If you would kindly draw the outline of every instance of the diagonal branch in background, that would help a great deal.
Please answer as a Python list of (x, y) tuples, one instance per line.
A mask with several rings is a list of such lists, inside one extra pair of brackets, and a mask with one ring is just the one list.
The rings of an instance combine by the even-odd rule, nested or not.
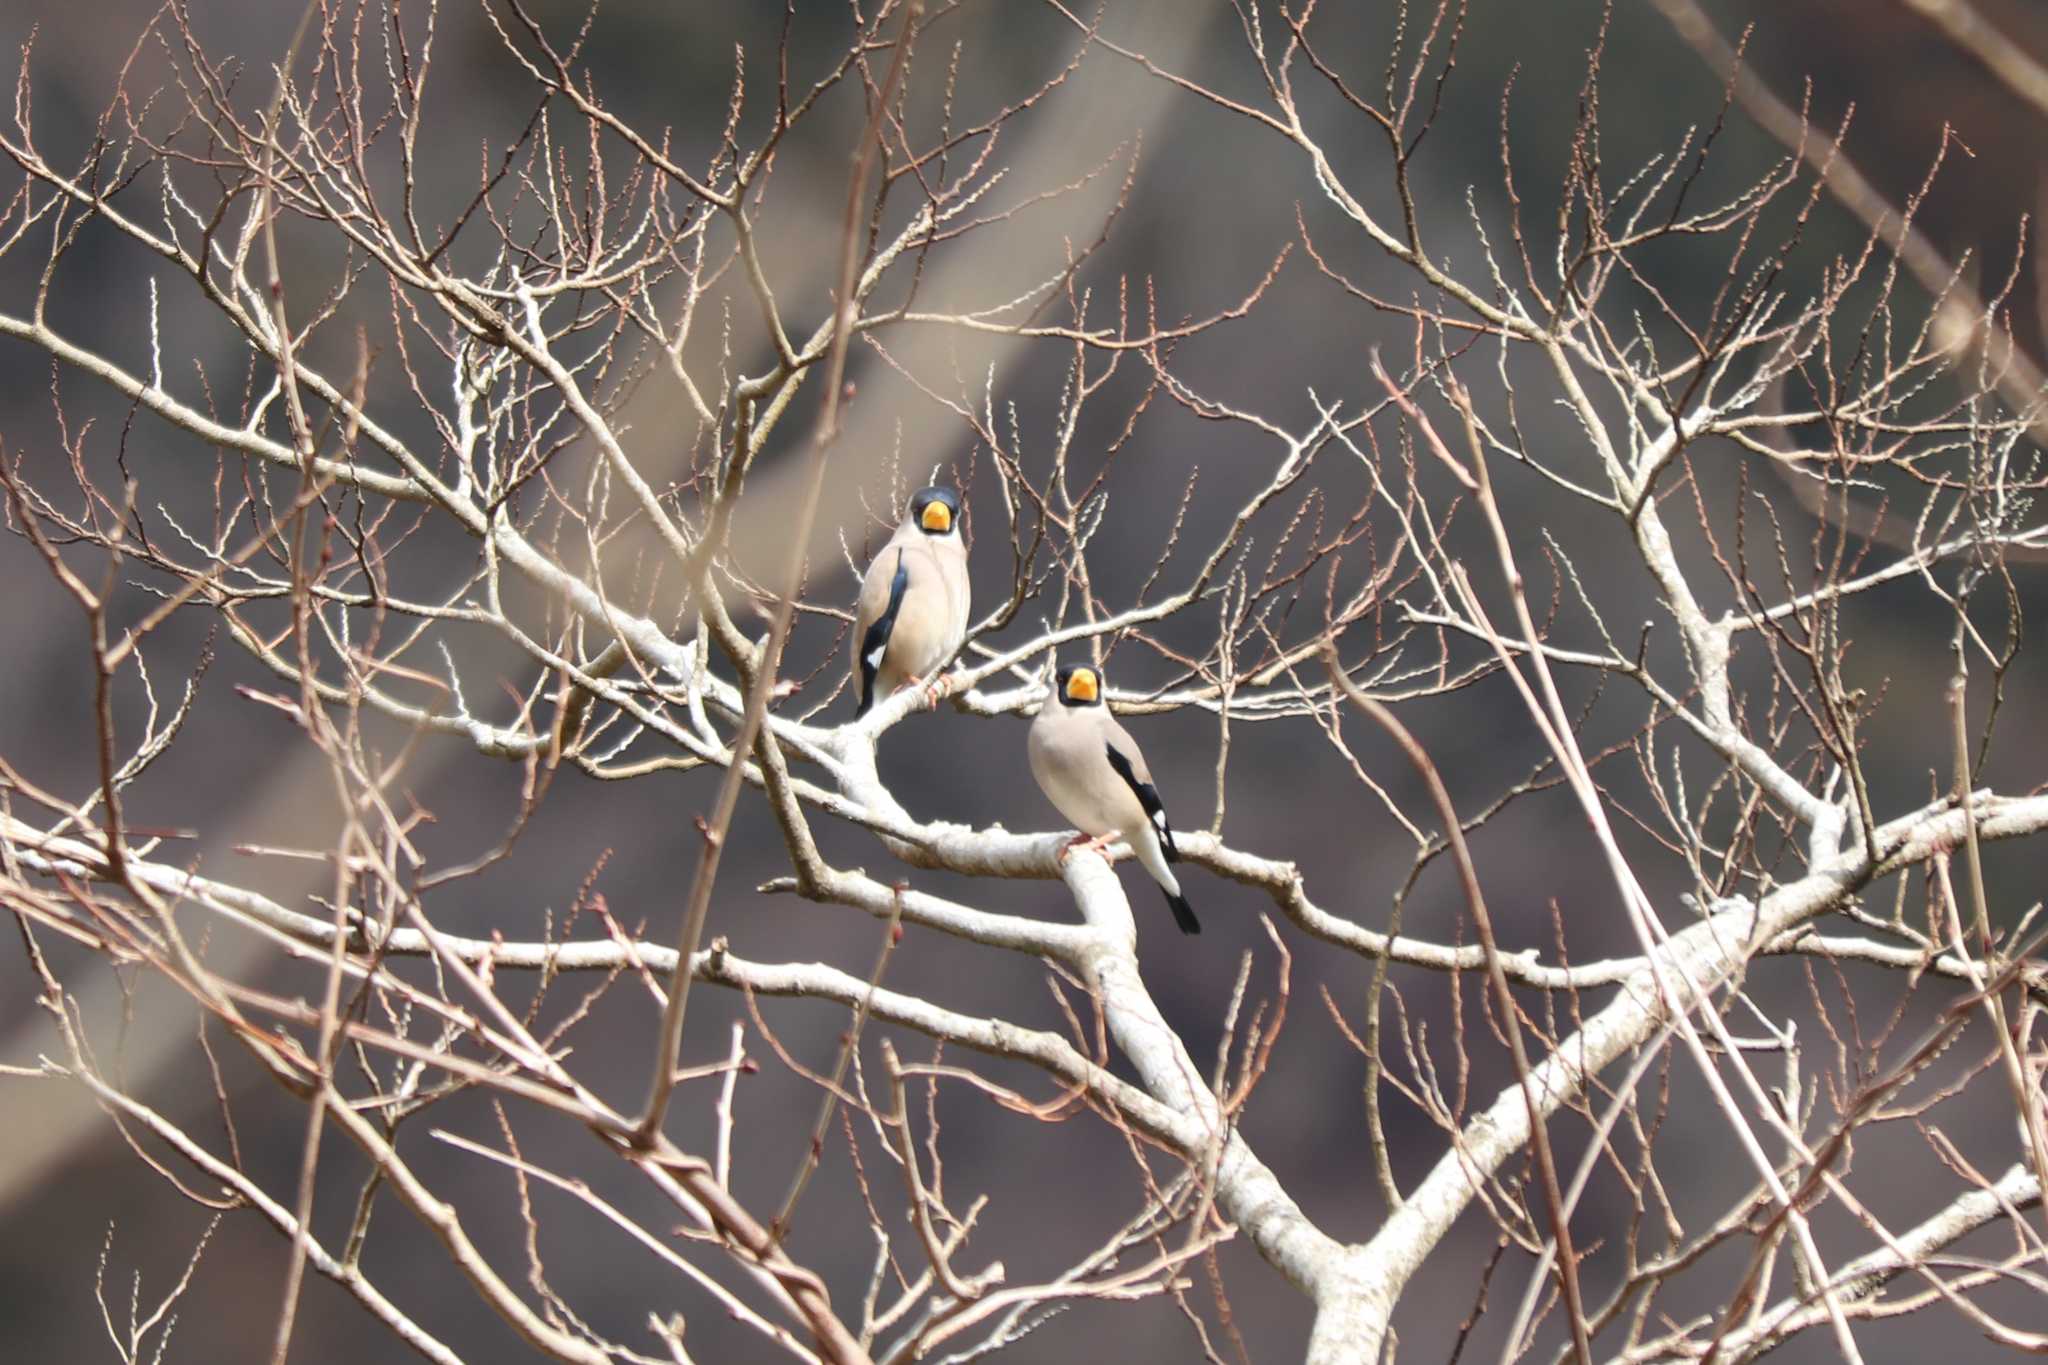
[(2022, 45), (2003, 32), (1967, 0), (1899, 0), (1906, 7), (1935, 25), (1951, 42), (1968, 53), (2044, 119), (2048, 119), (2048, 68), (2028, 53)]
[[(1729, 87), (1737, 101), (1766, 133), (1809, 164), (1830, 194), (1891, 249), (1938, 306), (1947, 325), (1985, 355), (2001, 393), (2017, 414), (2030, 415), (2035, 439), (2048, 439), (2048, 411), (2043, 410), (2042, 395), (2048, 376), (2008, 333), (1997, 330), (1986, 304), (1908, 214), (1900, 213), (1836, 143), (1808, 138), (1805, 118), (1785, 103), (1722, 36), (1698, 0), (1650, 0), (1673, 29)], [(1956, 10), (1955, 0), (1903, 0), (1908, 6), (1925, 13)]]

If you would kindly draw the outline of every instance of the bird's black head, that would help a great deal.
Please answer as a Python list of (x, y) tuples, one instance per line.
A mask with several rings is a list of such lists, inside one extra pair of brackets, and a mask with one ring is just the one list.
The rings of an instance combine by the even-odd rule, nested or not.
[(1056, 676), (1056, 690), (1062, 704), (1071, 707), (1098, 706), (1102, 704), (1102, 685), (1100, 673), (1090, 666), (1069, 666), (1058, 669)]
[(953, 489), (943, 486), (931, 486), (921, 490), (911, 499), (909, 516), (926, 534), (941, 537), (958, 534), (958, 526), (961, 510), (961, 498)]

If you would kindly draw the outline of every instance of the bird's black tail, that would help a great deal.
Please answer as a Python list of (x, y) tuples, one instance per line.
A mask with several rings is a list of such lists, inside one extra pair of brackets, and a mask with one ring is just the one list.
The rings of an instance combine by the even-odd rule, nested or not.
[(1165, 892), (1166, 899), (1173, 913), (1177, 926), (1183, 934), (1196, 935), (1201, 932), (1201, 925), (1190, 904), (1184, 896), (1171, 892)]

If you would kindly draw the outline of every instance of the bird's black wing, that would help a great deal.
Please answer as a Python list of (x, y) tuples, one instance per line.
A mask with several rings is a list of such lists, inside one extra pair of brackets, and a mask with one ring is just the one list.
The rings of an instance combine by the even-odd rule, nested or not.
[(885, 654), (909, 580), (909, 572), (899, 547), (895, 572), (891, 582), (889, 599), (885, 610), (869, 627), (861, 643), (861, 694), (856, 716), (864, 716), (873, 703), (873, 683)]
[(1160, 838), (1164, 854), (1168, 861), (1180, 861), (1171, 826), (1156, 788), (1152, 783), (1139, 779), (1131, 759), (1118, 750), (1112, 742), (1105, 745), (1108, 760), (1114, 770), (1132, 789)]

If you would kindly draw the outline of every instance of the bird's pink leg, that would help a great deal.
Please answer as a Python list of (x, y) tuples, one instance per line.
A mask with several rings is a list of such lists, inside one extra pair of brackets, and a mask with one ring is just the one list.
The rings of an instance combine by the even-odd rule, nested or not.
[(935, 709), (941, 700), (950, 694), (954, 686), (954, 674), (944, 673), (929, 681), (916, 674), (907, 674), (900, 688), (917, 687), (923, 692), (923, 709)]
[(1061, 850), (1059, 861), (1063, 862), (1077, 851), (1087, 851), (1102, 854), (1121, 836), (1114, 832), (1101, 835), (1089, 836), (1077, 832)]
[(940, 701), (950, 694), (954, 686), (954, 675), (947, 673), (929, 681), (916, 674), (906, 674), (903, 681), (898, 685), (897, 691), (915, 687), (923, 692), (923, 709), (935, 709)]

